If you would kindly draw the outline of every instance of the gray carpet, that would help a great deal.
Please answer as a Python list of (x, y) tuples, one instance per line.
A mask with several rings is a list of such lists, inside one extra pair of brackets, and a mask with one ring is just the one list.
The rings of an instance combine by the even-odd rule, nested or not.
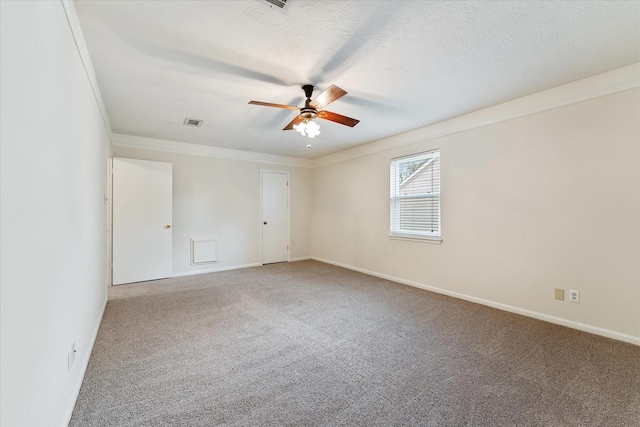
[(372, 277), (314, 261), (303, 261), (121, 286), (110, 289), (110, 298), (70, 425), (75, 426), (163, 426), (168, 425), (307, 426), (640, 426), (640, 347), (627, 344)]

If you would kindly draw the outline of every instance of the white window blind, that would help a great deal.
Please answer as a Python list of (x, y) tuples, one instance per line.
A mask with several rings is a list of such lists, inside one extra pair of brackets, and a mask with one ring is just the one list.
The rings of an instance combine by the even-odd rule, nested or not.
[(392, 159), (390, 165), (390, 235), (401, 237), (426, 238), (437, 238), (441, 237), (440, 220), (440, 152), (436, 150), (404, 157)]

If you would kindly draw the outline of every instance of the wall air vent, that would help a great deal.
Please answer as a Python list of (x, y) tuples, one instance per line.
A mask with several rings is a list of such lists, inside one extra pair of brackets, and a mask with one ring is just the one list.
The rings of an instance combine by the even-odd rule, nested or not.
[(283, 9), (287, 2), (287, 0), (264, 0), (267, 2), (271, 4), (279, 7)]
[(186, 126), (199, 127), (202, 125), (203, 121), (201, 120), (193, 119), (189, 118), (185, 118), (184, 122), (182, 123)]

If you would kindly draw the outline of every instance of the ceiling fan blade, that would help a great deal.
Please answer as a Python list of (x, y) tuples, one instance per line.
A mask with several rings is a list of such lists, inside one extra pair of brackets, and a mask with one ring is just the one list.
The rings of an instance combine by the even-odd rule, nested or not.
[(338, 99), (347, 94), (347, 92), (340, 88), (332, 84), (329, 88), (324, 91), (313, 100), (309, 105), (317, 110), (322, 108), (334, 101)]
[(270, 103), (255, 101), (250, 101), (249, 104), (256, 105), (266, 106), (280, 108), (292, 110), (300, 110), (300, 108), (299, 107), (281, 104)]
[(320, 118), (338, 123), (344, 125), (348, 126), (353, 127), (359, 123), (359, 120), (328, 111), (324, 110), (318, 112), (318, 118)]
[(292, 130), (294, 125), (296, 125), (304, 121), (304, 117), (303, 117), (300, 115), (296, 116), (283, 130)]

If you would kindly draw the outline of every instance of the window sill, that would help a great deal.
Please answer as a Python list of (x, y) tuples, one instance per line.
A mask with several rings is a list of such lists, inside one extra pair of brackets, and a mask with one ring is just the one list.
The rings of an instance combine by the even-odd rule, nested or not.
[(417, 236), (401, 235), (392, 234), (388, 234), (389, 238), (393, 240), (397, 240), (412, 241), (425, 243), (436, 244), (442, 244), (442, 237)]

